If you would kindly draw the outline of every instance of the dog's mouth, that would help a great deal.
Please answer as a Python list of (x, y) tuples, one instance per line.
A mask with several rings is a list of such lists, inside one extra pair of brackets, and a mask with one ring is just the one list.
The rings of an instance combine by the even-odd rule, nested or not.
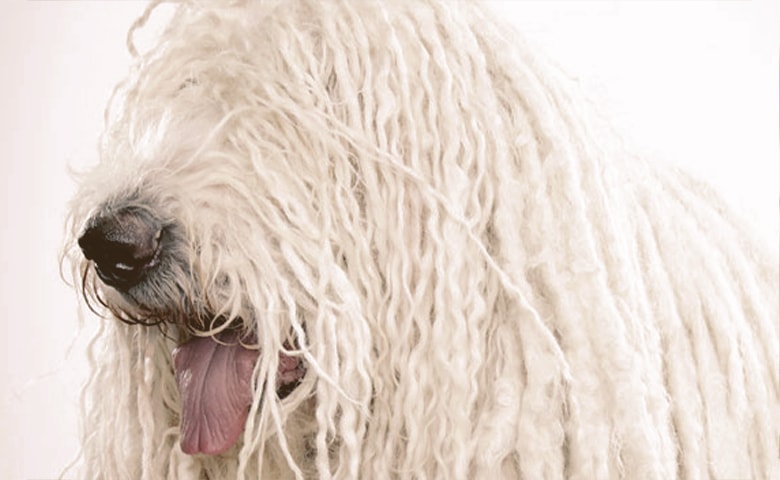
[[(96, 287), (92, 291), (95, 299), (126, 323), (153, 326), (177, 325), (182, 332), (201, 327), (218, 328), (224, 325), (224, 320), (202, 311), (186, 298), (198, 298), (174, 282), (172, 288), (159, 278), (166, 278), (165, 265), (174, 267), (174, 272), (167, 275), (176, 279), (177, 267), (188, 263), (177, 258), (178, 245), (184, 235), (177, 223), (168, 223), (151, 213), (152, 209), (132, 205), (122, 208), (107, 208), (90, 220), (77, 242), (103, 284), (114, 289), (135, 308), (126, 309), (103, 300)], [(253, 373), (261, 354), (256, 348), (248, 348), (253, 339), (241, 336), (236, 329), (229, 328), (213, 336), (195, 337), (178, 346), (173, 353), (174, 372), (181, 399), (180, 440), (182, 451), (188, 454), (220, 454), (231, 448), (243, 432), (256, 388), (252, 384)], [(284, 398), (296, 388), (304, 376), (305, 366), (299, 357), (279, 353), (275, 393), (280, 398)], [(91, 298), (88, 287), (89, 268), (83, 270), (82, 286), (88, 306)], [(167, 305), (170, 298), (182, 298), (181, 302), (172, 302), (169, 308), (149, 308), (158, 305)], [(236, 324), (244, 323), (238, 318)]]
[[(247, 348), (235, 331), (228, 330), (211, 337), (196, 337), (177, 347), (173, 353), (175, 376), (181, 399), (180, 444), (183, 452), (189, 454), (220, 454), (231, 448), (243, 432), (253, 397), (252, 375), (260, 354), (259, 350)], [(291, 393), (300, 382), (306, 370), (300, 358), (280, 353), (277, 374), (276, 393), (281, 399)]]

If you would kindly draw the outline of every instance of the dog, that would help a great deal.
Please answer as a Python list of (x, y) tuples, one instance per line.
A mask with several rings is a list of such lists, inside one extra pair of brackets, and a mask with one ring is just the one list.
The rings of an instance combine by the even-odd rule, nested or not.
[[(134, 67), (109, 102), (98, 164), (83, 176), (71, 207), (67, 253), (80, 291), (101, 322), (91, 353), (94, 369), (84, 395), (83, 476), (90, 479), (401, 478), (770, 478), (777, 473), (778, 343), (778, 268), (775, 260), (707, 186), (677, 170), (632, 155), (565, 78), (479, 3), (441, 1), (298, 1), (181, 2), (155, 45), (135, 54)], [(133, 28), (138, 29), (157, 7), (153, 4)]]

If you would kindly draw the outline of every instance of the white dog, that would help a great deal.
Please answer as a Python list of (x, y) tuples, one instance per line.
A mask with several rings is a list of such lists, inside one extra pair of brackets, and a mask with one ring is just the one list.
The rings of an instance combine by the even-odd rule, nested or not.
[(95, 369), (85, 395), (84, 477), (113, 479), (338, 478), (529, 478), (768, 478), (776, 474), (778, 389), (778, 272), (776, 262), (755, 243), (713, 193), (685, 175), (629, 155), (578, 98), (571, 86), (497, 21), (472, 2), (310, 0), (181, 4), (155, 47), (136, 56), (135, 67), (109, 104), (100, 162), (85, 178), (72, 207), (70, 257), (88, 303), (104, 317), (92, 351)]

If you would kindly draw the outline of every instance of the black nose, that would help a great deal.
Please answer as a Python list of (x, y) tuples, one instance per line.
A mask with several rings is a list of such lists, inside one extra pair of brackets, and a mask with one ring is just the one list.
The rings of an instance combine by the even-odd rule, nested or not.
[(151, 268), (155, 266), (159, 259), (161, 235), (162, 231), (158, 222), (148, 212), (133, 208), (128, 208), (103, 216), (93, 218), (88, 227), (79, 239), (78, 243), (86, 258), (94, 261), (97, 274), (103, 282), (120, 290), (126, 290), (142, 281)]

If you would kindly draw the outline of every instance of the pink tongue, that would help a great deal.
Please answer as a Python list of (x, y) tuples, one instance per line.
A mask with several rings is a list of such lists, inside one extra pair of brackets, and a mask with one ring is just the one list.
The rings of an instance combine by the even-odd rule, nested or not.
[(202, 338), (198, 337), (176, 348), (173, 353), (175, 374), (181, 398), (182, 414), (180, 430), (182, 452), (189, 454), (220, 454), (230, 448), (242, 433), (252, 400), (251, 382), (252, 372), (259, 355), (259, 351), (247, 349), (240, 345), (234, 333), (226, 332), (217, 336), (220, 343), (210, 337)]

